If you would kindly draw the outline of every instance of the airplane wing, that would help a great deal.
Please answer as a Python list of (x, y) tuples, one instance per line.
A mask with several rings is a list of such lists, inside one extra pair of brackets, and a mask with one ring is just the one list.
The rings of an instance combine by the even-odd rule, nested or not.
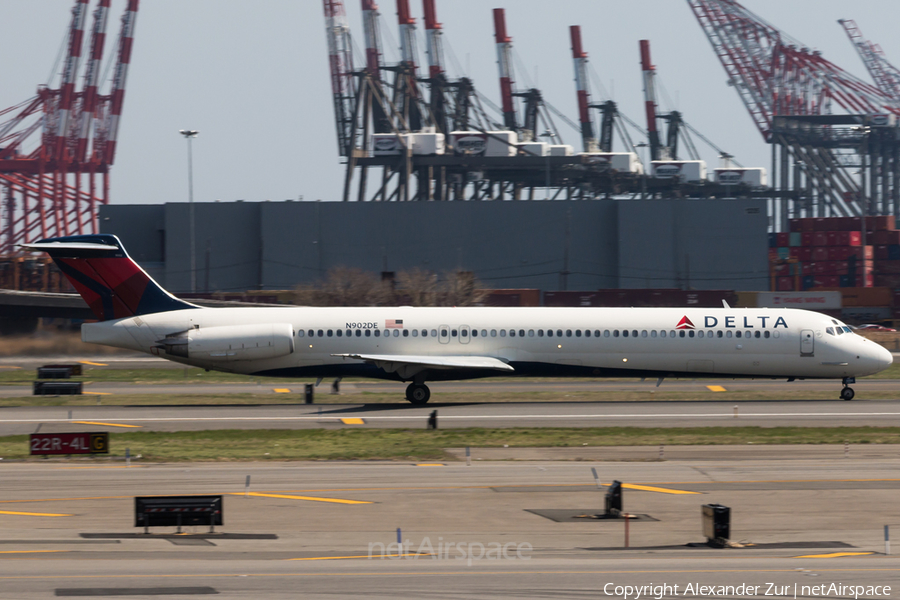
[(336, 357), (357, 359), (372, 363), (390, 373), (396, 372), (405, 377), (410, 377), (416, 373), (428, 369), (442, 369), (446, 370), (459, 369), (489, 369), (505, 371), (514, 371), (513, 367), (497, 358), (480, 356), (441, 356), (407, 355), (346, 354), (331, 354)]

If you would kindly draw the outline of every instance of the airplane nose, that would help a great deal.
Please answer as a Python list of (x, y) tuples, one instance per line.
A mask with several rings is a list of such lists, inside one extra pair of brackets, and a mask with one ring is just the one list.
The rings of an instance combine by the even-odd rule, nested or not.
[(876, 360), (878, 361), (879, 366), (881, 371), (890, 367), (893, 363), (893, 356), (891, 352), (885, 348), (881, 346), (877, 346)]

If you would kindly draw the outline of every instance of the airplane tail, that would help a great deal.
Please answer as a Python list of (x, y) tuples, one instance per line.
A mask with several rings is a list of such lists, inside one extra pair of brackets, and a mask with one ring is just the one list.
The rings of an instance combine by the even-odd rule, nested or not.
[(110, 320), (139, 315), (194, 308), (198, 307), (173, 296), (156, 283), (146, 272), (129, 257), (117, 236), (105, 234), (49, 238), (22, 245), (26, 249), (47, 252), (89, 306), (99, 320)]

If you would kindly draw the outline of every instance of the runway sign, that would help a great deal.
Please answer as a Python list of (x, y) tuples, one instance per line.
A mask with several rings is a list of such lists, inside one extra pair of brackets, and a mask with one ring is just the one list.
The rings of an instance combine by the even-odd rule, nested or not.
[(60, 455), (83, 454), (109, 454), (109, 435), (107, 431), (98, 433), (36, 433), (30, 435), (30, 455)]

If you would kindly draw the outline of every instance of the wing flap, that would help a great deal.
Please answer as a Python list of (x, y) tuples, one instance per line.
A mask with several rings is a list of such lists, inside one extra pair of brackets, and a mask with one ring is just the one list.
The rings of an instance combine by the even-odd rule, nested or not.
[(427, 368), (446, 369), (489, 369), (505, 371), (514, 371), (513, 367), (497, 358), (482, 356), (438, 356), (416, 355), (388, 355), (366, 354), (331, 354), (336, 357), (355, 359), (373, 363), (389, 372), (395, 372), (401, 365)]

